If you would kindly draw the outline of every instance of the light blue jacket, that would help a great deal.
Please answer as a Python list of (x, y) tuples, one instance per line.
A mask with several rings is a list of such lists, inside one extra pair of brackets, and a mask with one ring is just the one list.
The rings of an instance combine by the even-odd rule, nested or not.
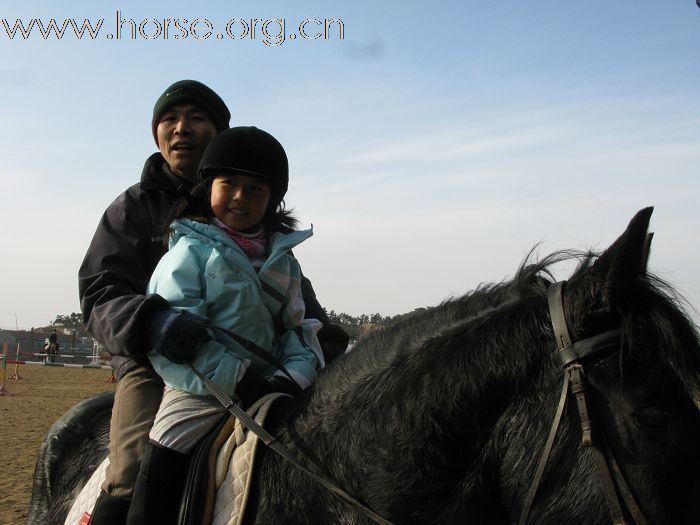
[[(301, 387), (305, 388), (313, 382), (319, 369), (324, 366), (323, 355), (316, 334), (322, 324), (315, 319), (304, 319), (305, 308), (300, 288), (300, 266), (289, 250), (312, 235), (312, 230), (299, 231), (288, 234), (273, 233), (270, 243), (270, 254), (258, 272), (235, 242), (217, 226), (180, 218), (171, 225), (174, 233), (170, 241), (170, 249), (159, 262), (149, 282), (148, 293), (156, 293), (166, 299), (171, 307), (186, 310), (208, 318), (213, 325), (226, 329), (255, 343), (266, 350), (281, 362)], [(249, 353), (239, 344), (217, 330), (209, 330), (215, 339), (204, 344), (191, 364), (229, 394), (233, 394), (237, 383), (249, 367), (264, 377), (284, 374), (267, 363)], [(203, 383), (186, 365), (174, 363), (152, 350), (148, 356), (155, 369), (168, 386), (200, 395), (211, 394)]]

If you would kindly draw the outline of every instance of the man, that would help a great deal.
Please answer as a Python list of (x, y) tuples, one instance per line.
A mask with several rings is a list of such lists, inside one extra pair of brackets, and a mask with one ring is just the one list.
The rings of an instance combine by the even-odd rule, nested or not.
[[(159, 151), (146, 160), (140, 182), (126, 190), (105, 211), (79, 271), (79, 291), (84, 321), (89, 331), (110, 353), (118, 382), (110, 429), (109, 468), (90, 522), (96, 525), (125, 523), (145, 444), (162, 395), (163, 384), (144, 356), (153, 348), (163, 348), (167, 358), (179, 359), (191, 357), (193, 348), (209, 337), (203, 327), (201, 318), (170, 309), (166, 301), (156, 294), (146, 295), (148, 281), (158, 261), (165, 252), (164, 234), (171, 209), (196, 181), (198, 164), (206, 146), (217, 133), (229, 127), (230, 113), (222, 99), (210, 88), (198, 81), (184, 80), (170, 85), (155, 103), (151, 128)], [(343, 352), (347, 343), (347, 335), (329, 322), (317, 300), (309, 281), (305, 279), (302, 286), (308, 317), (318, 319), (325, 325), (318, 335), (328, 361)]]

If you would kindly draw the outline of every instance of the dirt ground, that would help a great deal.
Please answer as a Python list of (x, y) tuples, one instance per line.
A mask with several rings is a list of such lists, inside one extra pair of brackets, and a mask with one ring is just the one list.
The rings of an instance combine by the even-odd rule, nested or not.
[[(50, 426), (65, 412), (77, 402), (98, 393), (115, 389), (116, 385), (104, 382), (110, 377), (110, 371), (101, 369), (83, 369), (19, 365), (21, 380), (5, 380), (5, 388), (13, 395), (0, 397), (0, 525), (26, 524), (35, 462), (39, 448)], [(7, 377), (14, 373), (14, 365), (7, 365)]]

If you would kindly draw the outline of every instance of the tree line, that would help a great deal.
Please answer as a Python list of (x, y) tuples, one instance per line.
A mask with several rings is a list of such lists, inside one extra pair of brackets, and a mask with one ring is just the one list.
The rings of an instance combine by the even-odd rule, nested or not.
[[(337, 313), (335, 310), (328, 311), (324, 309), (331, 322), (343, 326), (353, 338), (360, 326), (369, 324), (373, 325), (386, 326), (392, 325), (405, 316), (410, 315), (418, 311), (424, 310), (424, 308), (418, 308), (412, 312), (405, 314), (399, 314), (392, 316), (383, 316), (379, 313), (367, 314), (362, 314), (357, 316), (353, 316), (344, 312)], [(69, 314), (63, 314), (57, 315), (55, 319), (51, 324), (64, 327), (75, 331), (76, 335), (81, 336), (86, 336), (88, 335), (84, 327), (82, 319), (82, 314), (74, 312)]]
[(75, 332), (76, 336), (81, 337), (85, 337), (89, 336), (84, 326), (81, 313), (74, 312), (69, 314), (59, 314), (51, 324), (52, 325), (63, 327)]
[(369, 323), (381, 325), (386, 324), (391, 321), (391, 317), (383, 317), (380, 313), (368, 314), (362, 314), (358, 316), (353, 316), (344, 312), (336, 313), (334, 309), (329, 312), (326, 312), (331, 322), (335, 324), (339, 324), (349, 326), (358, 326)]
[(418, 308), (408, 313), (393, 315), (395, 316), (383, 316), (379, 313), (369, 314), (362, 314), (358, 316), (353, 316), (344, 312), (336, 313), (335, 310), (327, 311), (324, 307), (324, 310), (332, 323), (340, 325), (347, 331), (349, 335), (353, 338), (357, 335), (360, 327), (364, 325), (390, 326), (402, 319), (425, 310), (425, 308)]

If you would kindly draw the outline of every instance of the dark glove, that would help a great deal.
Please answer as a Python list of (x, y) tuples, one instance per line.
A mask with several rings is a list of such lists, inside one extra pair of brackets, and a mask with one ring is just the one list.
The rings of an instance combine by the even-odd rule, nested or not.
[(209, 322), (207, 318), (182, 310), (168, 309), (156, 311), (149, 320), (147, 327), (148, 340), (153, 349), (174, 363), (182, 363), (189, 362), (195, 357), (201, 346), (211, 338), (205, 327)]
[(237, 384), (236, 389), (236, 394), (243, 404), (246, 409), (248, 407), (253, 403), (265, 395), (271, 392), (268, 382), (266, 381), (258, 375), (253, 373), (249, 369)]
[(345, 353), (349, 340), (349, 336), (340, 326), (332, 324), (324, 324), (317, 334), (323, 353), (326, 365), (336, 358)]
[(265, 395), (275, 392), (280, 392), (295, 396), (301, 392), (300, 388), (296, 383), (285, 377), (274, 376), (266, 380), (250, 372), (246, 372), (236, 386), (236, 394), (246, 408)]
[(288, 394), (293, 397), (297, 395), (302, 391), (298, 384), (286, 377), (280, 376), (274, 376), (267, 380), (271, 393), (272, 392), (279, 392)]

